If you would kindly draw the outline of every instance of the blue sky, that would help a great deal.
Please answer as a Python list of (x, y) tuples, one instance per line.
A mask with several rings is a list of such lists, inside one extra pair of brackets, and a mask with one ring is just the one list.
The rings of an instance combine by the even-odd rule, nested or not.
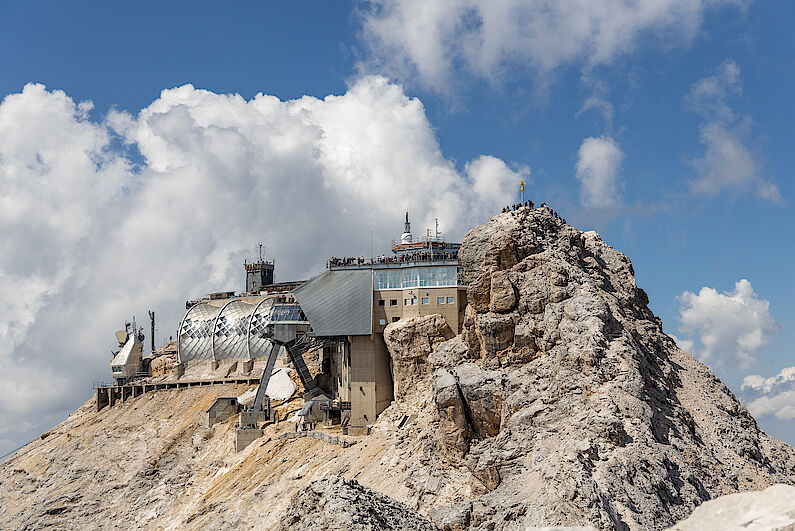
[[(294, 2), (286, 3), (137, 2), (15, 2), (0, 6), (0, 97), (7, 97), (0, 107), (0, 196), (18, 206), (43, 186), (43, 205), (0, 219), (4, 240), (0, 284), (31, 303), (5, 303), (0, 362), (16, 383), (0, 400), (0, 420), (19, 427), (0, 432), (0, 446), (9, 449), (44, 430), (88, 397), (89, 382), (104, 378), (113, 325), (155, 306), (161, 316), (160, 336), (173, 335), (184, 300), (217, 287), (240, 287), (239, 264), (263, 234), (285, 280), (311, 274), (326, 254), (366, 254), (370, 230), (385, 243), (400, 230), (398, 212), (410, 207), (423, 224), (436, 216), (451, 235), (460, 235), (510, 199), (522, 177), (529, 180), (528, 197), (550, 203), (578, 228), (598, 230), (607, 243), (627, 254), (663, 325), (712, 368), (751, 408), (765, 431), (795, 443), (795, 387), (785, 368), (794, 366), (795, 290), (791, 281), (793, 182), (795, 39), (791, 30), (795, 7), (791, 2), (648, 0), (630, 8), (624, 0), (607, 0), (557, 8), (555, 21), (546, 20), (532, 2), (457, 3), (391, 0), (371, 3)], [(341, 213), (328, 228), (310, 215), (294, 217), (295, 237), (283, 239), (261, 227), (287, 224), (281, 201), (303, 212), (327, 209), (331, 200)], [(15, 404), (49, 365), (54, 394), (26, 409)], [(228, 215), (257, 185), (265, 213)], [(70, 346), (56, 356), (45, 331), (68, 334)], [(160, 272), (175, 269), (167, 254), (195, 264), (157, 281)], [(385, 212), (367, 210), (368, 199), (397, 198)], [(81, 316), (104, 306), (103, 318), (81, 327)], [(246, 125), (259, 93), (259, 123)], [(87, 154), (93, 164), (72, 160), (66, 149)], [(282, 142), (272, 152), (258, 144), (264, 137)], [(299, 233), (312, 235), (300, 250), (292, 244)], [(41, 415), (41, 423), (18, 423), (33, 412)], [(56, 139), (48, 149), (38, 146), (51, 131)], [(45, 219), (48, 207), (70, 216)], [(42, 217), (41, 227), (28, 229), (31, 216)], [(125, 242), (114, 256), (108, 242)], [(225, 223), (204, 220), (204, 209)], [(27, 267), (48, 259), (49, 268)], [(321, 145), (316, 160), (307, 151)]]

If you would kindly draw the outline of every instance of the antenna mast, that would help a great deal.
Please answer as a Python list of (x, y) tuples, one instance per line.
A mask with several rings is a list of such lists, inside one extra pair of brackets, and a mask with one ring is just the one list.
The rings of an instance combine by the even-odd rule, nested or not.
[(154, 353), (155, 351), (155, 314), (154, 310), (150, 310), (149, 312), (151, 331), (150, 338), (151, 336), (151, 352)]

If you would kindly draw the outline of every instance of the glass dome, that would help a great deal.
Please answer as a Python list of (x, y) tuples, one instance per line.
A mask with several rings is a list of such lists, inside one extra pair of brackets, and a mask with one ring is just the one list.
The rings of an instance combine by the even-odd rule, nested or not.
[(298, 304), (289, 302), (280, 302), (273, 298), (260, 299), (256, 298), (242, 299), (203, 301), (191, 307), (186, 313), (181, 322), (178, 337), (178, 358), (180, 362), (195, 360), (217, 360), (233, 358), (255, 358), (265, 356), (269, 353), (267, 334), (269, 325), (276, 322), (285, 323), (306, 324), (306, 319)]

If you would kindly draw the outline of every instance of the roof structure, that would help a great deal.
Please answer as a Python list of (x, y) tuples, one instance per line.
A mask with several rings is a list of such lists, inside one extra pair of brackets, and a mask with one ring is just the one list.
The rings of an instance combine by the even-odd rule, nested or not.
[(372, 334), (373, 276), (372, 270), (327, 270), (298, 287), (293, 293), (310, 323), (314, 336), (368, 335)]

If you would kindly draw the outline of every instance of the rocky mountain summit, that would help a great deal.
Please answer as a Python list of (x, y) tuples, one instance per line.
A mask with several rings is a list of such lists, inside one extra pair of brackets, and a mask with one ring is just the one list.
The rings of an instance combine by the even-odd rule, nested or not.
[[(604, 529), (662, 529), (689, 515), (700, 504), (718, 495), (795, 481), (795, 450), (761, 432), (746, 409), (708, 368), (678, 348), (649, 309), (647, 294), (635, 285), (633, 268), (628, 258), (605, 244), (595, 232), (580, 232), (541, 209), (504, 213), (468, 233), (459, 252), (469, 285), (464, 333), (446, 342), (424, 341), (425, 347), (392, 340), (400, 329), (403, 338), (429, 334), (430, 317), (390, 324), (385, 336), (395, 359), (428, 360), (408, 371), (394, 364), (396, 388), (431, 388), (438, 415), (436, 435), (441, 456), (450, 467), (465, 468), (471, 475), (472, 498), (447, 508), (437, 507), (428, 511), (437, 523), (452, 528), (496, 528), (531, 525), (595, 525)], [(418, 373), (430, 380), (427, 384), (415, 381)]]
[(384, 335), (392, 360), (395, 401), (380, 415), (370, 435), (348, 440), (345, 446), (310, 437), (293, 438), (295, 426), (285, 421), (266, 427), (264, 435), (238, 454), (232, 451), (233, 417), (207, 429), (203, 412), (219, 396), (242, 396), (253, 391), (247, 387), (174, 389), (135, 397), (108, 411), (97, 412), (90, 401), (52, 431), (0, 465), (0, 525), (3, 529), (143, 527), (157, 529), (235, 529), (314, 528), (487, 530), (579, 525), (601, 529), (664, 529), (688, 517), (695, 508), (717, 496), (795, 482), (795, 449), (762, 433), (746, 409), (709, 369), (678, 348), (649, 309), (647, 295), (635, 285), (633, 269), (627, 257), (605, 244), (595, 232), (580, 232), (540, 208), (503, 213), (469, 232), (459, 251), (469, 289), (463, 333), (455, 335), (441, 316), (418, 317), (389, 324)]

